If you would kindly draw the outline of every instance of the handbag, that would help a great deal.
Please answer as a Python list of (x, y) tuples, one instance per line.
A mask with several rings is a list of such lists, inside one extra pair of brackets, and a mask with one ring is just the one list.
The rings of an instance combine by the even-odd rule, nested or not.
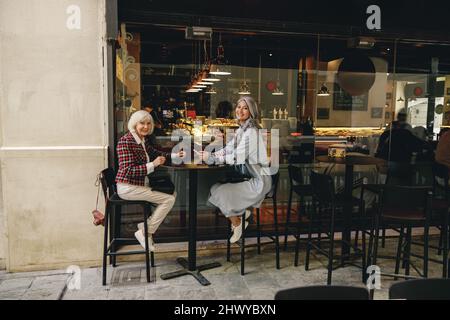
[(175, 186), (171, 180), (170, 176), (167, 172), (159, 170), (156, 170), (148, 175), (149, 181), (149, 185), (152, 190), (168, 194), (173, 194), (175, 190)]
[(98, 189), (97, 195), (96, 204), (95, 210), (92, 211), (93, 219), (94, 217), (93, 223), (95, 226), (99, 226), (100, 225), (104, 226), (104, 218), (105, 220), (104, 214), (100, 211), (98, 209), (98, 204), (100, 189), (100, 174), (99, 174), (95, 183), (95, 187), (96, 185)]
[(225, 179), (223, 179), (219, 180), (219, 183), (238, 183), (242, 182), (247, 181), (252, 178), (252, 177), (245, 164), (241, 164), (237, 165), (233, 165), (231, 171), (227, 172)]

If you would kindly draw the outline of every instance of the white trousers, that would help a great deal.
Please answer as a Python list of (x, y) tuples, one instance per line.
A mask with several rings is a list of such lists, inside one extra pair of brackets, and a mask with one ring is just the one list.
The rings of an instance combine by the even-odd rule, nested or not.
[[(149, 234), (154, 234), (158, 228), (172, 208), (175, 202), (176, 196), (176, 192), (172, 195), (156, 191), (152, 191), (150, 187), (144, 186), (138, 186), (120, 183), (117, 183), (117, 192), (120, 197), (125, 200), (141, 200), (150, 202), (157, 205), (151, 216), (147, 221)], [(139, 229), (143, 229), (143, 223), (138, 225)]]

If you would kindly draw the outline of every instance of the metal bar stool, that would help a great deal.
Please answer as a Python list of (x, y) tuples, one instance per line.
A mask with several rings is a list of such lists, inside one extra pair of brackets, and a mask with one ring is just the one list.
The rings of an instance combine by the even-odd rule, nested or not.
[[(335, 242), (345, 243), (345, 240), (335, 240), (334, 238), (337, 227), (336, 223), (338, 218), (337, 209), (342, 208), (350, 202), (353, 208), (357, 207), (361, 217), (364, 213), (365, 205), (363, 200), (353, 197), (349, 198), (344, 194), (336, 194), (332, 177), (328, 175), (318, 173), (311, 171), (311, 182), (313, 189), (313, 209), (310, 213), (308, 231), (308, 237), (305, 261), (305, 271), (309, 270), (309, 264), (311, 249), (315, 249), (319, 253), (327, 257), (328, 261), (328, 266), (327, 285), (330, 285), (332, 281), (332, 273), (335, 268), (333, 264), (335, 258), (334, 251)], [(364, 276), (366, 258), (365, 253), (365, 235), (363, 232), (362, 239), (362, 250), (350, 243), (346, 244), (352, 248), (358, 256), (361, 256), (362, 263), (361, 267), (363, 276)], [(317, 232), (326, 234), (326, 238), (329, 242), (329, 247), (327, 251), (312, 240), (312, 235), (316, 226)], [(325, 217), (330, 226), (322, 231), (322, 219)], [(341, 256), (341, 261), (339, 267), (344, 266), (343, 256)], [(296, 257), (298, 257), (298, 245), (296, 248)], [(294, 262), (297, 266), (297, 261)]]
[(312, 197), (312, 186), (309, 184), (304, 184), (304, 181), (302, 172), (302, 168), (291, 164), (288, 167), (290, 186), (288, 205), (286, 219), (285, 231), (284, 236), (284, 250), (287, 251), (287, 240), (289, 233), (291, 221), (290, 222), (291, 214), (292, 202), (294, 193), (300, 197), (300, 209), (297, 213), (297, 227), (294, 235), (299, 242), (300, 240), (300, 232), (301, 214), (305, 215), (306, 209), (305, 201), (305, 197)]
[[(378, 242), (380, 225), (384, 224), (400, 226), (400, 237), (397, 250), (395, 274), (390, 276), (399, 277), (410, 278), (410, 267), (412, 267), (423, 277), (428, 277), (428, 263), (429, 259), (428, 254), (429, 229), (431, 218), (433, 194), (430, 187), (404, 186), (396, 186), (386, 185), (381, 189), (379, 201), (378, 210), (375, 214), (369, 242), (369, 257), (367, 265), (375, 265), (378, 257)], [(414, 227), (424, 227), (424, 241), (423, 245), (424, 249), (423, 256), (419, 256), (423, 259), (423, 272), (419, 271), (414, 264), (411, 263), (410, 258), (413, 254), (411, 253), (412, 235), (411, 229)], [(399, 268), (402, 255), (405, 266), (405, 276), (399, 275)]]
[[(274, 218), (274, 222), (275, 234), (265, 233), (261, 231), (260, 218), (260, 210), (258, 207), (256, 210), (257, 226), (256, 230), (257, 234), (257, 251), (259, 255), (261, 252), (261, 246), (260, 239), (262, 235), (269, 237), (275, 244), (276, 254), (276, 268), (280, 269), (279, 239), (279, 235), (277, 209), (277, 191), (279, 179), (279, 172), (272, 176), (272, 187), (270, 192), (266, 195), (265, 199), (272, 199), (274, 213), (273, 214)], [(241, 240), (236, 243), (240, 246), (241, 262), (241, 275), (245, 275), (245, 240), (246, 234), (244, 224), (245, 226), (245, 212), (241, 217), (241, 223), (242, 233)], [(231, 257), (231, 252), (230, 233), (227, 240), (227, 261), (230, 261)], [(231, 228), (231, 222), (228, 223), (229, 231)]]
[[(126, 255), (145, 254), (146, 270), (146, 274), (147, 282), (150, 282), (150, 256), (148, 248), (148, 236), (145, 237), (145, 249), (120, 252), (117, 251), (118, 247), (122, 244), (138, 242), (133, 238), (123, 238), (117, 237), (116, 228), (109, 228), (110, 219), (115, 221), (116, 209), (126, 205), (139, 205), (143, 207), (144, 227), (144, 231), (147, 236), (148, 232), (147, 220), (151, 213), (151, 203), (144, 201), (129, 201), (121, 199), (117, 194), (117, 191), (115, 183), (115, 174), (112, 168), (107, 168), (101, 172), (100, 179), (105, 200), (106, 205), (105, 214), (105, 222), (103, 258), (103, 263), (102, 284), (106, 285), (107, 268), (106, 263), (107, 257), (110, 256), (110, 261), (115, 268), (116, 264), (116, 257), (122, 255)], [(154, 267), (154, 253), (151, 251), (151, 266)]]

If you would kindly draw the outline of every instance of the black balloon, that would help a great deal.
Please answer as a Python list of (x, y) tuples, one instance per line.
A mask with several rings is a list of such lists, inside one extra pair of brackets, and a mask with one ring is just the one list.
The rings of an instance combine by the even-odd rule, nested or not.
[(342, 89), (352, 96), (359, 96), (367, 93), (374, 84), (376, 75), (375, 72), (375, 67), (371, 59), (365, 55), (360, 53), (351, 53), (344, 57), (339, 66), (337, 76), (337, 81)]

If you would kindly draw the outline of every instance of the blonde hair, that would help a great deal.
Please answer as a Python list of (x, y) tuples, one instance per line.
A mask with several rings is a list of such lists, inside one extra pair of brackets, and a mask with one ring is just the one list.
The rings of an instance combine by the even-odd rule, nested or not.
[(135, 133), (137, 124), (146, 120), (149, 120), (151, 124), (151, 128), (149, 134), (152, 134), (154, 130), (154, 122), (152, 117), (149, 112), (148, 112), (144, 110), (141, 110), (134, 112), (131, 116), (128, 122), (128, 130), (131, 132)]

